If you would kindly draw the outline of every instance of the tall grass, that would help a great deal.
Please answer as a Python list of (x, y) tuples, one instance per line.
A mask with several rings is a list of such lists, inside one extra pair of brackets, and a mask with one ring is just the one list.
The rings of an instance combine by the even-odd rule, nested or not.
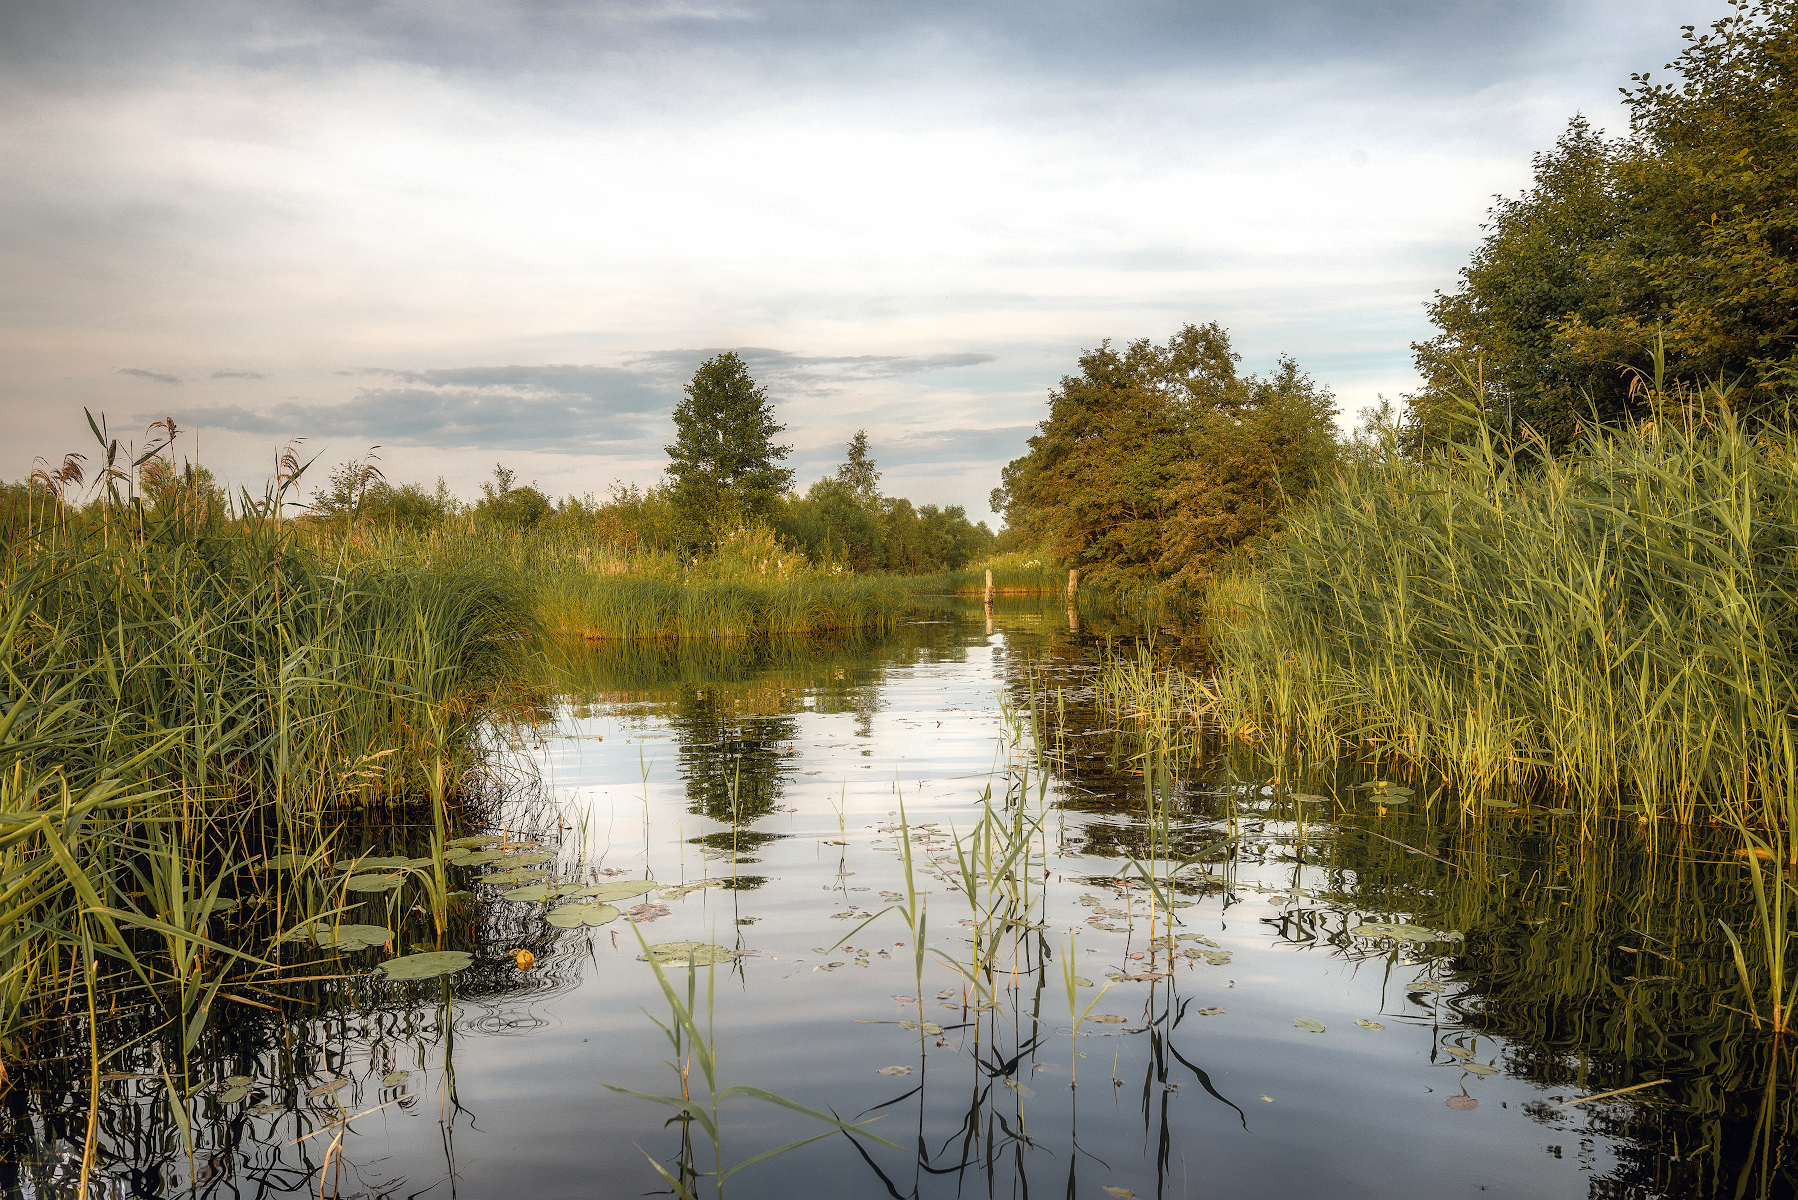
[(1482, 425), (1467, 444), (1418, 463), (1396, 459), (1349, 466), (1316, 503), (1292, 514), (1284, 540), (1252, 583), (1236, 582), (1227, 601), (1241, 616), (1217, 621), (1219, 711), (1227, 722), (1325, 756), (1346, 745), (1421, 761), (1474, 793), (1500, 784), (1549, 786), (1593, 812), (1624, 805), (1689, 821), (1723, 807), (1762, 823), (1798, 830), (1798, 766), (1791, 715), (1798, 710), (1798, 575), (1798, 435), (1772, 428), (1746, 429), (1722, 406), (1709, 423), (1669, 418), (1621, 429), (1596, 429), (1559, 457), (1537, 441), (1509, 442)]

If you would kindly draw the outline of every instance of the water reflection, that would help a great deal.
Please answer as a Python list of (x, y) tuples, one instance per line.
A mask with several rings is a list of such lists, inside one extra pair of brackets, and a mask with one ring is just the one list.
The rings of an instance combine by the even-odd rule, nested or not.
[[(1753, 892), (1731, 842), (1707, 829), (1654, 836), (1634, 823), (1570, 824), (1533, 797), (1469, 814), (1419, 781), (1409, 804), (1352, 790), (1383, 770), (1367, 762), (1293, 763), (1198, 727), (1143, 735), (1150, 722), (1101, 703), (1107, 654), (1141, 631), (1127, 619), (1002, 598), (992, 612), (950, 600), (891, 638), (558, 648), (556, 720), (513, 739), (544, 784), (485, 817), (554, 851), (549, 874), (568, 883), (655, 879), (645, 941), (720, 944), (713, 1029), (729, 1073), (819, 1110), (866, 1117), (904, 1152), (835, 1135), (731, 1179), (733, 1196), (788, 1195), (796, 1178), (820, 1194), (931, 1197), (1050, 1188), (1070, 1194), (1387, 1195), (1400, 1162), (1407, 1194), (1493, 1189), (1543, 1196), (1790, 1195), (1791, 1047), (1756, 1027), (1720, 924), (1754, 928)], [(363, 973), (379, 956), (282, 958), (324, 978), (223, 1001), (185, 1079), (170, 1065), (159, 1007), (120, 1003), (91, 1031), (79, 1009), (6, 1090), (0, 1177), (6, 1196), (75, 1194), (89, 1105), (84, 1048), (94, 1032), (106, 1057), (99, 1099), (98, 1194), (589, 1195), (596, 1177), (632, 1195), (662, 1187), (637, 1150), (709, 1170), (691, 1125), (662, 1126), (667, 1112), (603, 1092), (604, 1083), (666, 1091), (664, 1056), (644, 1015), (655, 989), (627, 923), (564, 930), (545, 920), (552, 907), (469, 881), (451, 940), (478, 955), (449, 985), (382, 984)], [(731, 1162), (814, 1132), (801, 1119), (724, 1108)], [(358, 814), (346, 840), (393, 853), (421, 853), (429, 831)], [(428, 939), (420, 914), (375, 902), (405, 948)], [(1746, 968), (1765, 978), (1766, 947), (1746, 936)], [(225, 1102), (233, 1075), (253, 1080), (242, 1101)], [(534, 953), (526, 973), (506, 953)]]

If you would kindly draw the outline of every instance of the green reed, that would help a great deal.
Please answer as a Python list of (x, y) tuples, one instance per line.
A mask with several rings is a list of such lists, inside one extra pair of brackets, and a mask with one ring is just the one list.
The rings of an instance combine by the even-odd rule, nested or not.
[(1241, 616), (1217, 621), (1216, 714), (1228, 728), (1326, 759), (1349, 745), (1422, 762), (1472, 796), (1496, 786), (1547, 785), (1594, 814), (1624, 802), (1685, 822), (1733, 808), (1763, 827), (1791, 827), (1798, 810), (1790, 712), (1798, 711), (1798, 613), (1791, 562), (1798, 543), (1798, 434), (1768, 427), (1745, 428), (1722, 406), (1706, 425), (1665, 412), (1658, 422), (1589, 431), (1575, 447), (1551, 448), (1476, 425), (1468, 441), (1420, 463), (1390, 458), (1342, 467), (1337, 485), (1291, 517), (1283, 539), (1252, 583), (1236, 582), (1228, 599)]

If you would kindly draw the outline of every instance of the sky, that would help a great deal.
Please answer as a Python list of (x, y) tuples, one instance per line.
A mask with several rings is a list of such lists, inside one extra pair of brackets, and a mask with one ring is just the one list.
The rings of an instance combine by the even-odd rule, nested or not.
[(773, 399), (801, 486), (831, 471), (857, 428), (867, 429), (886, 492), (992, 519), (986, 498), (1084, 349), (1215, 320), (1230, 330), (1245, 371), (1270, 371), (1284, 354), (1333, 390), (1345, 415), (1415, 387), (1409, 344), (1431, 335), (1424, 307), (1469, 258), (1491, 197), (1528, 186), (1531, 154), (1549, 148), (1574, 113), (1622, 133), (1618, 88), (1677, 54), (1681, 27), (1721, 16), (1722, 3), (1658, 0), (1030, 0), (629, 0), (577, 3), (549, 0), (12, 0), (0, 8), (0, 401), (6, 420), (0, 478), (23, 479), (37, 458), (95, 449), (84, 407), (129, 445), (167, 416), (182, 429), (176, 451), (259, 495), (281, 448), (296, 438), (319, 486), (332, 465), (372, 453), (391, 482), (444, 480), (464, 498), (501, 462), (555, 497), (657, 482), (682, 384), (709, 354), (737, 350)]

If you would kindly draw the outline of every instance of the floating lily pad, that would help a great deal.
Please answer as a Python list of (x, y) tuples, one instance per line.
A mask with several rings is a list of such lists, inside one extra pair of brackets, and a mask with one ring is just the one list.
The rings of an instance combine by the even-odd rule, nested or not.
[[(694, 891), (720, 886), (724, 881), (716, 879), (707, 879), (690, 884), (664, 888), (659, 892), (659, 899), (679, 899)], [(864, 888), (855, 890), (868, 890)]]
[(1208, 965), (1217, 966), (1226, 965), (1232, 961), (1232, 952), (1224, 951), (1210, 951), (1203, 954)]
[(382, 1077), (381, 1086), (386, 1087), (396, 1087), (405, 1082), (411, 1074), (409, 1070), (395, 1070), (389, 1072)]
[(1126, 1022), (1127, 1018), (1119, 1015), (1111, 1014), (1096, 1014), (1089, 1017), (1090, 1020), (1098, 1023), (1115, 1024), (1122, 1024)]
[(1555, 807), (1542, 810), (1546, 813), (1552, 815), (1574, 815), (1575, 809), (1568, 807)]
[(503, 892), (500, 898), (517, 901), (544, 901), (559, 898), (570, 890), (568, 885), (558, 882), (545, 882), (522, 887)]
[(1091, 980), (1078, 976), (1074, 976), (1074, 982), (1077, 986), (1084, 987), (1091, 987), (1096, 985)]
[(1455, 1095), (1447, 1098), (1445, 1102), (1447, 1107), (1459, 1111), (1469, 1111), (1478, 1107), (1479, 1101), (1475, 1098), (1464, 1095)]
[(649, 955), (638, 955), (638, 961), (649, 961), (652, 955), (657, 963), (682, 965), (692, 960), (697, 966), (726, 961), (733, 957), (732, 952), (725, 947), (689, 941), (679, 941), (648, 946)]
[(472, 961), (472, 954), (461, 951), (433, 951), (413, 954), (389, 960), (381, 964), (380, 969), (390, 980), (409, 980), (429, 978), (455, 973), (468, 967)]
[(603, 902), (626, 899), (640, 895), (652, 889), (655, 885), (652, 881), (645, 879), (637, 880), (618, 880), (580, 888), (569, 894), (575, 897), (588, 898)]
[(306, 1093), (307, 1097), (315, 1098), (332, 1094), (348, 1086), (350, 1081), (346, 1078), (338, 1077), (324, 1082), (309, 1089)]
[(407, 866), (414, 860), (404, 856), (364, 856), (364, 857), (339, 860), (332, 865), (339, 871), (364, 870), (380, 870)]
[(1302, 1017), (1293, 1020), (1293, 1025), (1304, 1031), (1314, 1033), (1326, 1033), (1326, 1027), (1320, 1022), (1312, 1018)]
[(879, 1069), (879, 1074), (896, 1076), (901, 1075), (908, 1075), (912, 1073), (912, 1068), (908, 1066), (890, 1066)]
[(936, 1035), (943, 1033), (942, 1027), (934, 1022), (899, 1021), (901, 1028), (909, 1030), (916, 1030), (921, 1029), (925, 1034)]
[(264, 869), (277, 870), (295, 870), (302, 866), (309, 860), (310, 856), (293, 853), (283, 853), (267, 857), (263, 864)]
[(235, 1085), (218, 1094), (219, 1102), (230, 1104), (242, 1101), (248, 1093), (248, 1087), (243, 1085)]
[(1123, 1200), (1134, 1200), (1135, 1194), (1131, 1189), (1107, 1185), (1102, 1187), (1103, 1191), (1115, 1197), (1119, 1197)]
[(383, 946), (392, 941), (393, 933), (382, 926), (354, 924), (344, 924), (335, 926), (319, 925), (314, 927), (312, 938), (320, 947), (332, 947), (345, 951), (355, 951), (377, 946)]
[(498, 850), (483, 850), (456, 856), (453, 860), (454, 865), (470, 867), (485, 865), (501, 861), (504, 857), (503, 852)]
[(502, 840), (499, 835), (484, 834), (467, 836), (453, 839), (446, 843), (446, 847), (465, 848), (496, 844)]
[(1034, 1098), (1036, 1092), (1027, 1085), (1019, 1081), (1007, 1078), (1004, 1082), (1005, 1086), (1016, 1092), (1023, 1098), (1027, 1099)]
[(286, 1106), (278, 1102), (268, 1102), (255, 1106), (249, 1110), (252, 1114), (261, 1115), (269, 1115), (286, 1111)]
[(344, 885), (347, 890), (353, 892), (379, 892), (395, 890), (402, 886), (407, 878), (404, 874), (361, 874), (350, 877)]
[(1490, 1075), (1498, 1073), (1498, 1068), (1484, 1064), (1473, 1062), (1461, 1062), (1461, 1067), (1468, 1072), (1480, 1076)]
[(555, 856), (553, 854), (538, 852), (533, 852), (515, 855), (503, 860), (513, 866), (521, 867), (546, 863), (554, 861)]
[(1370, 937), (1386, 937), (1414, 943), (1424, 943), (1438, 941), (1457, 941), (1463, 939), (1463, 934), (1458, 931), (1446, 930), (1434, 930), (1408, 923), (1392, 923), (1366, 922), (1348, 931), (1352, 934)]
[(224, 1084), (231, 1086), (249, 1085), (254, 1082), (253, 1077), (242, 1075), (233, 1075), (225, 1077)]
[(1361, 1028), (1372, 1030), (1383, 1030), (1385, 1027), (1381, 1023), (1365, 1020), (1358, 1020), (1354, 1023)]
[(589, 902), (577, 902), (565, 905), (550, 912), (545, 918), (550, 925), (561, 928), (594, 927), (606, 924), (619, 917), (619, 909), (609, 904)]

